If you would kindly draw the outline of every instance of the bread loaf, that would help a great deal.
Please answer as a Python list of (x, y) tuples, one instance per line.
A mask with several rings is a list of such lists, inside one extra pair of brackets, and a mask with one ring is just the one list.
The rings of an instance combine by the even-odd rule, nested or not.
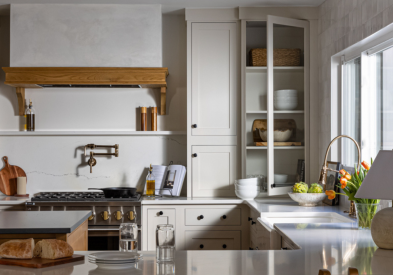
[(34, 241), (33, 238), (29, 238), (31, 239), (11, 240), (6, 242), (0, 245), (0, 257), (6, 258), (21, 259), (29, 259), (33, 258), (34, 245)]
[(34, 250), (34, 257), (39, 257), (49, 259), (57, 259), (67, 257), (69, 257), (73, 255), (73, 248), (67, 243), (61, 240), (51, 239), (42, 239), (44, 240), (38, 242), (35, 247)]

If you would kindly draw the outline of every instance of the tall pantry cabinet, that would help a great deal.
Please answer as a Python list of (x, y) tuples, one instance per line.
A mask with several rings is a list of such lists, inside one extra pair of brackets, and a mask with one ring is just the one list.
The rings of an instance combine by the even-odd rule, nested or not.
[(239, 83), (239, 39), (238, 30), (240, 25), (236, 22), (200, 22), (188, 21), (187, 25), (188, 39), (188, 90), (187, 94), (188, 108), (187, 130), (188, 174), (188, 197), (201, 197), (234, 196), (234, 182), (238, 175), (237, 142), (238, 117), (239, 113), (238, 100), (240, 94)]

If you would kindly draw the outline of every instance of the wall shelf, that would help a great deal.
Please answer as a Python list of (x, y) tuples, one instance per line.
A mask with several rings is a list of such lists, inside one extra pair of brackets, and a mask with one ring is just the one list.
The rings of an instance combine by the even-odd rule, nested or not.
[[(304, 148), (304, 146), (277, 146), (273, 148), (275, 149), (273, 150), (280, 150), (284, 149), (291, 150), (299, 150), (299, 149), (303, 150)], [(265, 150), (268, 148), (265, 146), (247, 146), (246, 149), (249, 150)]]
[(187, 131), (36, 131), (32, 132), (18, 131), (0, 131), (0, 136), (158, 136), (181, 135), (186, 135)]
[(167, 68), (138, 68), (128, 67), (130, 68), (104, 67), (4, 67), (5, 76), (5, 80), (4, 84), (15, 87), (18, 100), (19, 116), (23, 116), (25, 109), (25, 88), (69, 88), (133, 88), (138, 85), (143, 88), (160, 88), (160, 115), (166, 115), (166, 93), (167, 85), (166, 78), (169, 74)]
[[(277, 110), (273, 112), (276, 114), (304, 114), (304, 110)], [(267, 111), (246, 111), (246, 114), (267, 114)]]

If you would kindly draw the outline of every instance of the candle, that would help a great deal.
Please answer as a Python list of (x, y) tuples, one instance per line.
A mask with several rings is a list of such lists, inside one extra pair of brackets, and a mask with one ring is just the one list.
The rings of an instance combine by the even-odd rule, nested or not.
[(25, 195), (26, 193), (26, 184), (27, 180), (26, 177), (17, 177), (17, 194), (20, 195)]

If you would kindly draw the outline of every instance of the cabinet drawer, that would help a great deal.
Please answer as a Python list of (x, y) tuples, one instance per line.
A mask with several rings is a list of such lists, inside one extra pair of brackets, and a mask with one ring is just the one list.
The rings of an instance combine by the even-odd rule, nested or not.
[(188, 226), (237, 226), (241, 226), (241, 208), (234, 208), (230, 209), (224, 208), (218, 208), (210, 209), (204, 208), (202, 209), (185, 209), (185, 225)]
[(239, 250), (241, 246), (240, 245), (240, 231), (185, 231), (185, 238), (186, 250)]

